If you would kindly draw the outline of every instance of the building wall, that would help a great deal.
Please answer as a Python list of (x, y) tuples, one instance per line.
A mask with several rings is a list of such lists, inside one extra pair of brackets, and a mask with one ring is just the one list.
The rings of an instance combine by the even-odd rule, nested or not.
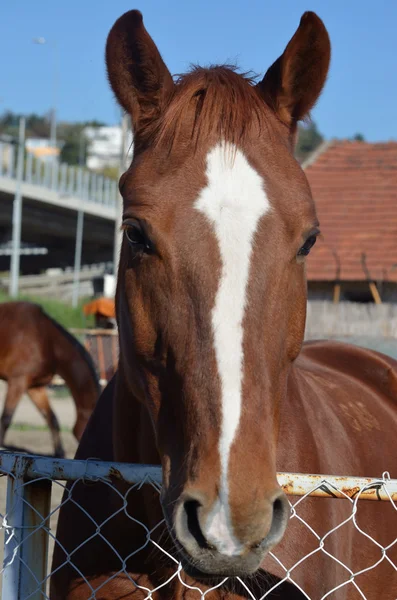
[[(373, 303), (373, 299), (367, 282), (341, 282), (340, 301), (363, 302)], [(308, 300), (327, 300), (332, 301), (334, 292), (334, 282), (308, 282)], [(377, 285), (382, 301), (390, 303), (397, 303), (397, 283), (387, 282), (383, 282)]]
[[(89, 143), (87, 157), (86, 166), (92, 170), (100, 170), (107, 166), (114, 167), (118, 167), (120, 160), (120, 156), (122, 136), (122, 131), (120, 126), (105, 126), (103, 127), (89, 127), (85, 128), (84, 133)], [(128, 131), (127, 147), (132, 146), (132, 133)]]
[[(50, 162), (59, 160), (60, 152), (60, 147), (53, 148), (51, 145), (51, 141), (47, 138), (27, 138), (25, 141), (25, 145), (26, 151), (32, 154), (37, 158), (41, 160)], [(63, 143), (60, 144), (62, 147)]]

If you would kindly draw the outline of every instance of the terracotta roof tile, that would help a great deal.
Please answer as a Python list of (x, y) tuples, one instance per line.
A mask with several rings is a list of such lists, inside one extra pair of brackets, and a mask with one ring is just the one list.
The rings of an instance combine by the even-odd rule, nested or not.
[(328, 281), (336, 279), (337, 269), (336, 255), (340, 262), (340, 280), (366, 280), (361, 261), (362, 252), (366, 254), (366, 263), (371, 276), (375, 280), (387, 280), (397, 282), (397, 267), (393, 268), (397, 263), (397, 142), (371, 144), (363, 142), (336, 141), (331, 143), (305, 169), (315, 201), (324, 239), (319, 241), (308, 259), (307, 270), (309, 281)]

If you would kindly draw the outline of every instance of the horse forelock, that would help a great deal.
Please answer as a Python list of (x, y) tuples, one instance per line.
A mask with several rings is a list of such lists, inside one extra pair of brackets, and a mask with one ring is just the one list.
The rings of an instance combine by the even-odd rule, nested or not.
[[(145, 144), (150, 143), (151, 148), (159, 147), (167, 154), (180, 147), (197, 149), (202, 142), (215, 135), (236, 145), (244, 141), (252, 127), (266, 128), (266, 118), (269, 114), (269, 110), (257, 90), (255, 76), (248, 73), (239, 73), (235, 66), (225, 65), (216, 65), (205, 68), (194, 65), (188, 73), (177, 76), (173, 92), (159, 120), (147, 123), (142, 132)], [(136, 142), (138, 147), (140, 142), (138, 133)]]

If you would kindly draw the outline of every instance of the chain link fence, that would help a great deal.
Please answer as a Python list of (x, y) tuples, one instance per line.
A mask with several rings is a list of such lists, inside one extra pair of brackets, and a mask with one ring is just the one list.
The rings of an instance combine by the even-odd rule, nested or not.
[[(56, 544), (55, 531), (59, 509), (66, 502), (76, 503), (73, 492), (77, 484), (96, 486), (103, 483), (118, 497), (118, 512), (141, 527), (144, 543), (136, 548), (132, 548), (129, 557), (122, 556), (115, 547), (111, 548), (119, 561), (119, 570), (109, 575), (110, 579), (121, 577), (128, 583), (127, 599), (135, 590), (138, 598), (157, 599), (156, 591), (166, 592), (168, 586), (177, 584), (189, 589), (189, 598), (214, 598), (211, 594), (226, 584), (227, 580), (219, 581), (212, 587), (201, 588), (188, 582), (178, 560), (156, 534), (165, 522), (161, 521), (150, 528), (127, 510), (130, 493), (148, 485), (156, 495), (161, 490), (161, 468), (154, 466), (104, 462), (93, 460), (62, 460), (4, 452), (0, 454), (0, 473), (6, 482), (6, 507), (0, 505), (2, 543), (4, 547), (3, 565), (1, 571), (3, 600), (50, 599), (49, 582), (51, 575), (51, 557)], [(314, 600), (302, 588), (294, 576), (305, 561), (317, 554), (323, 554), (342, 569), (344, 576), (338, 585), (326, 591), (320, 598), (363, 598), (369, 600), (381, 600), (380, 595), (367, 597), (360, 587), (360, 575), (371, 572), (376, 579), (380, 565), (387, 566), (390, 574), (391, 599), (397, 597), (397, 568), (395, 551), (397, 547), (397, 480), (384, 473), (379, 479), (279, 473), (278, 478), (290, 501), (290, 523), (297, 522), (311, 532), (314, 542), (312, 551), (302, 555), (297, 562), (288, 568), (277, 555), (277, 547), (268, 557), (277, 564), (283, 575), (276, 583), (251, 586), (246, 580), (236, 577), (233, 586), (239, 586), (242, 599), (261, 600), (278, 597), (277, 592), (287, 581), (300, 589), (303, 598)], [(377, 546), (379, 559), (355, 572), (327, 549), (327, 539), (348, 523), (353, 525), (365, 541)], [(102, 581), (95, 588), (74, 563), (78, 552), (88, 550), (87, 543), (101, 539), (106, 545), (110, 544), (104, 528), (112, 526), (113, 513), (106, 520), (99, 522), (80, 505), (80, 518), (88, 518), (93, 532), (71, 551), (62, 550), (64, 558), (57, 570), (67, 566), (74, 568), (85, 585), (82, 597), (91, 600), (113, 597), (103, 591), (110, 580)], [(163, 581), (152, 587), (134, 579), (128, 571), (128, 560), (145, 549), (155, 551), (159, 561), (164, 558), (174, 566)], [(301, 510), (310, 497), (319, 497), (318, 502), (345, 502), (347, 509), (346, 518), (324, 534), (318, 533), (307, 519), (307, 513)], [(372, 500), (375, 509), (388, 502), (396, 518), (390, 525), (393, 540), (384, 546), (363, 527), (359, 518), (360, 508)], [(160, 597), (175, 598), (172, 592)], [(291, 540), (295, 545), (299, 546), (299, 540)]]

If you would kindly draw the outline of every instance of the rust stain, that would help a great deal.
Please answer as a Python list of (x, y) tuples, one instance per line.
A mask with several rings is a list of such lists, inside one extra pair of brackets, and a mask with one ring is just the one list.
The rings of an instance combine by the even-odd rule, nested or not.
[(340, 491), (344, 494), (345, 494), (351, 498), (358, 494), (360, 491), (360, 487), (356, 486), (357, 487), (341, 487)]
[(123, 479), (122, 475), (118, 469), (112, 466), (110, 466), (109, 469), (109, 476), (118, 479)]
[[(332, 481), (328, 481), (326, 477), (319, 475), (309, 475), (303, 476), (303, 482), (299, 482), (299, 475), (296, 477), (288, 477), (287, 481), (280, 483), (282, 490), (289, 496), (302, 496), (306, 495), (314, 497), (345, 499), (349, 498), (353, 501), (357, 496), (359, 500), (386, 501), (390, 498), (382, 487), (382, 480), (376, 481), (366, 478), (362, 478), (359, 483), (355, 482), (350, 477), (337, 477), (332, 479)], [(389, 495), (394, 502), (397, 498), (397, 492), (392, 491)], [(372, 485), (364, 490), (366, 485)]]

